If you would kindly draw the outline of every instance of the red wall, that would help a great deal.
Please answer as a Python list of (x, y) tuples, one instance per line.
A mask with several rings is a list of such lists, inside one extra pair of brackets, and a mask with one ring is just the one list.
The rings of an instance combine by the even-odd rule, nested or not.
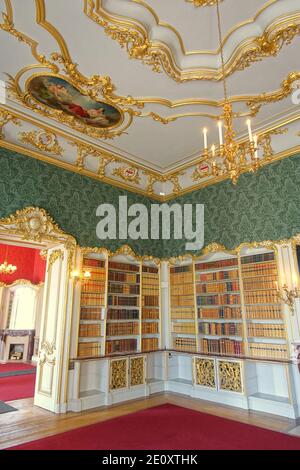
[[(6, 257), (7, 262), (17, 266), (17, 270), (14, 274), (8, 275), (0, 274), (0, 281), (6, 284), (10, 284), (19, 279), (25, 279), (30, 281), (34, 284), (39, 284), (40, 282), (44, 282), (45, 277), (46, 261), (41, 258), (40, 254), (40, 250), (22, 247), (3, 244), (0, 244), (0, 265), (4, 262)], [(6, 256), (6, 250), (8, 251)]]

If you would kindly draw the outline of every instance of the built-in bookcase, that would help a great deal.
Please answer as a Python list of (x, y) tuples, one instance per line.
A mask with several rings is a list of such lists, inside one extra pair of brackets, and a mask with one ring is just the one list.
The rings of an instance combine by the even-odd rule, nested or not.
[(77, 357), (96, 357), (107, 355), (139, 352), (144, 351), (154, 351), (159, 349), (161, 345), (160, 276), (160, 267), (151, 261), (140, 262), (132, 257), (120, 255), (108, 259), (108, 254), (92, 252), (83, 256), (80, 283), (80, 304)]
[(106, 265), (107, 261), (100, 255), (91, 255), (88, 257), (84, 256), (82, 262), (82, 267), (83, 277), (81, 283), (81, 291), (80, 312), (78, 340), (78, 357), (97, 356), (103, 354), (105, 341), (106, 297), (107, 270)]
[(245, 248), (236, 255), (225, 253), (214, 253), (198, 259), (194, 262), (186, 262), (182, 265), (170, 268), (170, 327), (171, 345), (175, 350), (199, 352), (205, 354), (235, 356), (247, 356), (260, 359), (287, 359), (289, 355), (286, 327), (282, 303), (279, 299), (278, 292), (279, 281), (278, 276), (278, 266), (275, 252), (262, 248), (252, 250)]
[(174, 349), (186, 351), (197, 351), (197, 328), (195, 302), (195, 295), (194, 272), (193, 264), (190, 263), (185, 265), (172, 267), (170, 269), (170, 318), (171, 344)]
[(141, 308), (142, 318), (142, 342), (141, 347), (143, 352), (156, 350), (160, 348), (160, 332), (161, 328), (160, 313), (160, 276), (159, 269), (156, 267), (142, 265), (142, 304)]
[(199, 344), (201, 353), (213, 353), (231, 355), (240, 355), (244, 353), (242, 313), (241, 304), (241, 298), (238, 261), (238, 257), (229, 257), (231, 258), (212, 261), (201, 262), (195, 263), (196, 300), (197, 308), (198, 324)]
[(108, 286), (107, 309), (106, 342), (106, 354), (133, 352), (140, 351), (140, 331), (141, 315), (140, 300), (141, 288), (140, 284), (141, 276), (140, 270), (141, 270), (140, 264), (135, 264), (113, 261), (108, 261)]
[(260, 254), (241, 256), (241, 272), (243, 287), (245, 315), (247, 327), (248, 347), (248, 352), (251, 357), (282, 359), (288, 358), (288, 348), (287, 343), (286, 328), (283, 315), (282, 305), (278, 298), (277, 291), (279, 283), (276, 257), (274, 252), (265, 252)]

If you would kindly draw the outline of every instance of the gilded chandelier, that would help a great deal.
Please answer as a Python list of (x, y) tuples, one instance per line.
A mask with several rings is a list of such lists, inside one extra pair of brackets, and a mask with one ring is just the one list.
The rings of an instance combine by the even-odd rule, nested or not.
[(0, 274), (4, 274), (9, 275), (14, 273), (17, 269), (18, 268), (14, 265), (8, 263), (7, 261), (8, 247), (6, 247), (6, 251), (5, 260), (1, 265), (0, 263)]
[[(224, 57), (223, 43), (221, 23), (219, 0), (216, 1), (218, 23), (218, 27), (222, 67), (224, 94), (223, 114), (219, 118), (218, 122), (219, 138), (219, 146), (212, 145), (210, 151), (208, 147), (207, 129), (203, 128), (204, 144), (204, 151), (203, 156), (205, 160), (210, 162), (211, 166), (211, 174), (214, 176), (228, 175), (235, 185), (241, 173), (245, 171), (249, 171), (253, 172), (258, 170), (260, 166), (258, 154), (258, 136), (252, 134), (251, 123), (249, 118), (247, 122), (249, 140), (245, 143), (240, 143), (236, 141), (236, 135), (233, 125), (233, 119), (238, 116), (233, 113), (232, 106), (228, 99)], [(224, 128), (224, 136), (223, 133), (223, 126)]]

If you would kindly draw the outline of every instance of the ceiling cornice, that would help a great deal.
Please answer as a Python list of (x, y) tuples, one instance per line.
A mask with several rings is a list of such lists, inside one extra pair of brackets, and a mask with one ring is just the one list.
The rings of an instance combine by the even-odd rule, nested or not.
[[(108, 12), (103, 6), (102, 0), (85, 0), (84, 12), (90, 19), (103, 28), (107, 35), (118, 42), (122, 48), (126, 49), (130, 58), (139, 60), (148, 65), (156, 72), (163, 71), (178, 83), (193, 80), (209, 80), (220, 81), (223, 77), (220, 59), (220, 51), (186, 51), (181, 36), (174, 27), (161, 21), (153, 9), (143, 0), (130, 0), (130, 2), (139, 5), (152, 15), (153, 21), (152, 36), (155, 28), (163, 28), (173, 34), (178, 44), (176, 57), (193, 56), (193, 64), (189, 67), (182, 67), (176, 59), (170, 45), (151, 36), (146, 26), (137, 17), (131, 18)], [(260, 25), (255, 23), (256, 19), (269, 8), (276, 4), (277, 0), (271, 0), (258, 11), (255, 17), (242, 23), (231, 30), (224, 40), (224, 50), (226, 55), (226, 44), (235, 32), (247, 26), (248, 30), (244, 40), (236, 45), (235, 50), (230, 52), (225, 65), (225, 72), (226, 76), (232, 75), (235, 71), (245, 69), (253, 63), (268, 57), (277, 55), (285, 44), (290, 44), (296, 36), (300, 34), (300, 11), (291, 11), (282, 16), (273, 18), (263, 31)], [(204, 56), (214, 57), (219, 65), (213, 66), (203, 64)], [(202, 65), (197, 64), (197, 57), (202, 60)], [(257, 29), (261, 29), (261, 34), (257, 36)]]

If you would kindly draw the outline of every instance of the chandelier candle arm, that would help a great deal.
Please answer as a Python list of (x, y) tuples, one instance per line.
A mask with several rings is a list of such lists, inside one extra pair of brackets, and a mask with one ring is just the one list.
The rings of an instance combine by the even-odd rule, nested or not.
[(218, 121), (219, 138), (219, 143), (221, 147), (223, 144), (223, 126), (222, 121)]

